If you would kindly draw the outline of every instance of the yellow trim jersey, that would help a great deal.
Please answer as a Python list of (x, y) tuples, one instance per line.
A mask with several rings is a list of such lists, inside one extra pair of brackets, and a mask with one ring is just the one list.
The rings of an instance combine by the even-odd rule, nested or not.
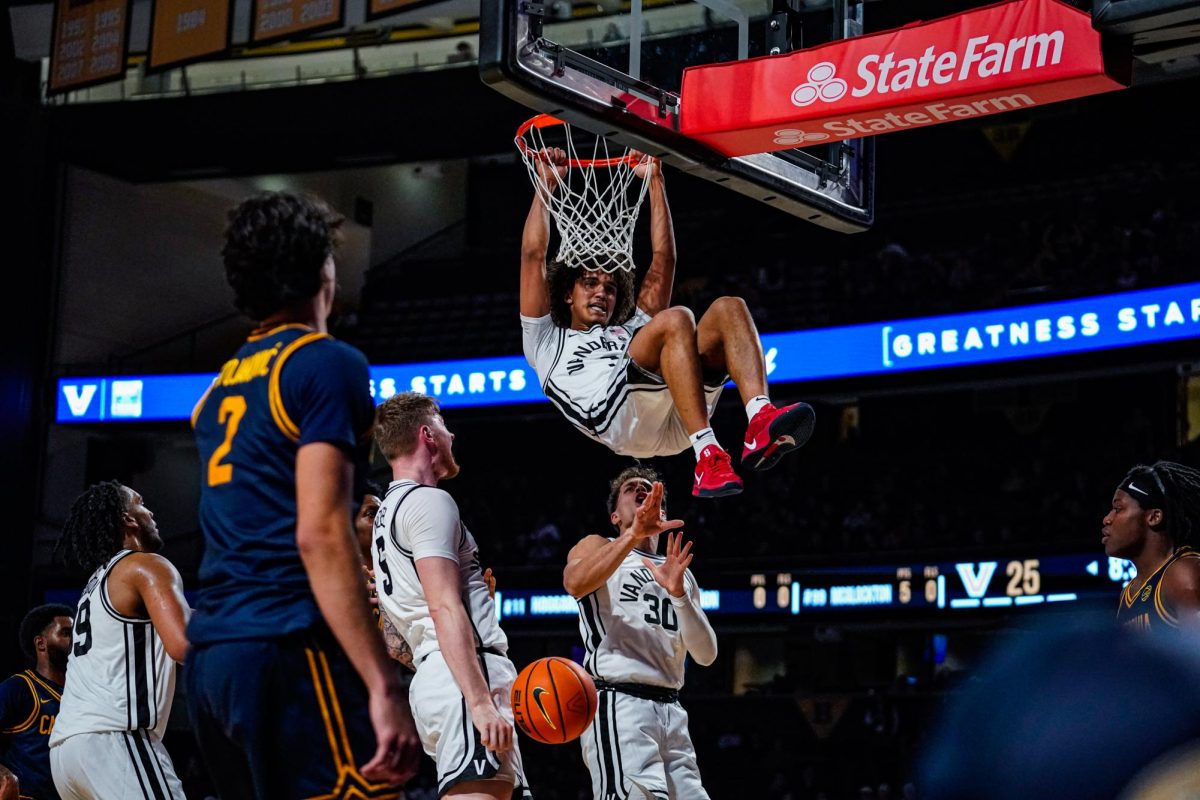
[(285, 325), (256, 333), (228, 360), (192, 415), (200, 461), (200, 524), (207, 544), (200, 569), (197, 607), (188, 627), (189, 641), (196, 645), (241, 639), (274, 638), (307, 629), (321, 618), (296, 546), (296, 459), (299, 449), (311, 443), (329, 443), (351, 456), (369, 430), (374, 413), (367, 360), (357, 349), (302, 325)]
[(63, 688), (30, 668), (14, 675), (0, 683), (0, 763), (18, 777), (22, 797), (43, 800), (58, 798), (51, 776), (48, 741), (56, 720)]
[(1121, 628), (1146, 631), (1158, 631), (1179, 628), (1179, 622), (1175, 615), (1166, 607), (1162, 595), (1162, 582), (1169, 568), (1181, 559), (1199, 559), (1200, 554), (1189, 547), (1179, 547), (1168, 560), (1146, 579), (1136, 592), (1132, 591), (1133, 583), (1128, 584), (1122, 592), (1118, 604), (1117, 621)]

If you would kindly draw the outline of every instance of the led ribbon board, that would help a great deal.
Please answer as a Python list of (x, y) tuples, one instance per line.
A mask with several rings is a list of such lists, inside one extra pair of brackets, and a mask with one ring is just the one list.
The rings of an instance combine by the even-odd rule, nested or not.
[(1036, 106), (1118, 89), (1124, 86), (1106, 74), (1100, 35), (1092, 28), (1091, 15), (1056, 0), (1012, 0), (922, 24), (836, 42), (788, 54), (687, 68), (680, 93), (680, 131), (728, 156), (746, 155), (914, 128)]
[[(771, 382), (781, 383), (985, 364), (1144, 345), (1196, 337), (1200, 332), (1200, 282), (1169, 287), (1012, 308), (832, 328), (769, 334), (762, 336)], [(371, 368), (371, 390), (378, 403), (406, 389), (434, 395), (445, 408), (545, 402), (536, 375), (521, 356), (375, 366)], [(88, 422), (186, 420), (215, 375), (211, 374), (63, 378), (58, 381), (56, 421), (62, 423)]]

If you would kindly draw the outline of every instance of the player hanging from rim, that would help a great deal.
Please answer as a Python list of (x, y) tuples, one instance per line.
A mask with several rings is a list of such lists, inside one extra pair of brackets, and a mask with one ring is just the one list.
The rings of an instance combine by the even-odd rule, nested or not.
[(597, 717), (581, 738), (585, 762), (590, 770), (595, 800), (634, 796), (656, 800), (704, 800), (708, 796), (702, 784), (684, 710), (678, 701), (687, 656), (706, 667), (717, 657), (717, 638), (701, 608), (699, 587), (688, 567), (692, 560), (690, 542), (683, 546), (681, 532), (669, 533), (665, 557), (657, 554), (659, 535), (681, 526), (682, 521), (665, 519), (665, 491), (655, 470), (637, 465), (623, 470), (610, 484), (608, 508), (617, 537), (587, 536), (572, 548), (564, 574), (564, 587), (579, 603), (580, 629), (587, 652), (584, 667), (595, 679), (599, 692)]
[(1138, 630), (1162, 630), (1200, 623), (1200, 554), (1194, 548), (1200, 535), (1200, 472), (1184, 465), (1168, 461), (1158, 461), (1149, 466), (1139, 465), (1130, 470), (1114, 493), (1111, 510), (1103, 518), (1102, 541), (1107, 556), (1133, 561), (1138, 575), (1124, 588), (1119, 601), (1117, 620), (1122, 627)]
[[(807, 442), (816, 420), (812, 408), (803, 402), (776, 409), (767, 395), (765, 358), (755, 324), (742, 298), (718, 297), (698, 321), (687, 307), (671, 305), (676, 257), (674, 235), (660, 160), (644, 156), (634, 172), (649, 183), (652, 259), (635, 300), (633, 272), (622, 268), (606, 271), (590, 261), (572, 265), (561, 261), (547, 264), (550, 214), (537, 191), (523, 230), (520, 305), (524, 351), (546, 395), (579, 430), (618, 453), (639, 458), (672, 455), (692, 446), (696, 456), (694, 496), (717, 497), (739, 493), (743, 487), (728, 455), (715, 438), (709, 422), (726, 379), (732, 378), (744, 403), (749, 421), (741, 461), (757, 471), (772, 467), (783, 454)], [(543, 183), (553, 192), (567, 175), (568, 157), (563, 149), (544, 148), (536, 165)]]
[(72, 561), (92, 574), (78, 602), (73, 631), (74, 641), (68, 664), (68, 676), (49, 744), (53, 780), (63, 800), (100, 800), (141, 797), (184, 799), (184, 792), (162, 740), (173, 703), (177, 663), (183, 663), (189, 648), (185, 633), (189, 612), (180, 575), (171, 562), (157, 553), (164, 546), (153, 515), (137, 492), (112, 480), (93, 485), (75, 500), (63, 528), (60, 546)]

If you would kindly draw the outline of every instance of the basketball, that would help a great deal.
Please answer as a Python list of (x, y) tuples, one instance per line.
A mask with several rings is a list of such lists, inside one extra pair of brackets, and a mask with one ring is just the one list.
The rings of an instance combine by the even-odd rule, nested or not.
[(597, 691), (591, 677), (577, 663), (561, 657), (545, 657), (530, 663), (519, 674), (511, 691), (511, 702), (516, 723), (525, 734), (536, 741), (547, 744), (560, 744), (576, 740), (593, 720), (597, 707)]

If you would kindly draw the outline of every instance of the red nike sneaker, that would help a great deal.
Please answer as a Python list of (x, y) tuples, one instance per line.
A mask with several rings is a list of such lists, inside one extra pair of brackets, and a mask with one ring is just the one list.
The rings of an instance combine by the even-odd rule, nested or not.
[(712, 498), (740, 494), (743, 488), (743, 482), (733, 470), (729, 454), (721, 448), (710, 445), (702, 449), (695, 470), (695, 481), (692, 491), (693, 497)]
[(773, 467), (784, 454), (805, 444), (811, 436), (815, 425), (815, 412), (808, 403), (799, 402), (780, 409), (771, 404), (764, 405), (755, 415), (748, 425), (741, 462), (754, 470), (765, 470)]

